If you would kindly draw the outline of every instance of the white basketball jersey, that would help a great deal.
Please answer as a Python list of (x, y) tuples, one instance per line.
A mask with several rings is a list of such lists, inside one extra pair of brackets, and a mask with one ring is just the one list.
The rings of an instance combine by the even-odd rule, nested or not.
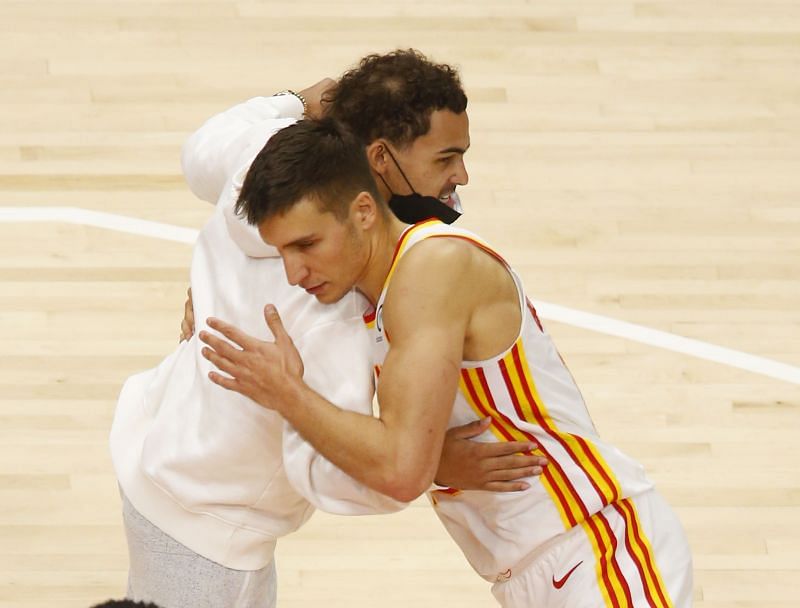
[(432, 219), (407, 228), (399, 240), (392, 265), (377, 303), (364, 319), (373, 336), (375, 372), (379, 382), (380, 368), (391, 345), (381, 319), (382, 308), (395, 269), (406, 252), (418, 242), (431, 237), (465, 239), (502, 262), (516, 282), (523, 321), (517, 339), (507, 350), (485, 361), (462, 361), (459, 386), (449, 424), (453, 427), (486, 417), (491, 417), (491, 428), (477, 439), (481, 441), (529, 441), (540, 445), (535, 452), (550, 459), (542, 475), (527, 479), (531, 487), (526, 491), (504, 493), (444, 489), (431, 491), (429, 495), (438, 515), (471, 564), (480, 575), (491, 581), (502, 580), (518, 562), (549, 540), (581, 524), (599, 540), (606, 534), (589, 518), (609, 505), (653, 488), (641, 465), (599, 438), (574, 380), (526, 297), (519, 277), (495, 251), (474, 234)]

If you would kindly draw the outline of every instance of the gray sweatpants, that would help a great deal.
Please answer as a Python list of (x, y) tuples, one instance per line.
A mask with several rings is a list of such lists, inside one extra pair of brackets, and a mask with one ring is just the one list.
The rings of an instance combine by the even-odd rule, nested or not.
[(276, 577), (274, 561), (259, 571), (243, 571), (226, 568), (193, 552), (167, 535), (137, 512), (123, 494), (123, 517), (127, 538), (130, 564), (128, 581), (127, 598), (136, 601), (153, 602), (161, 608), (274, 608), (276, 604)]

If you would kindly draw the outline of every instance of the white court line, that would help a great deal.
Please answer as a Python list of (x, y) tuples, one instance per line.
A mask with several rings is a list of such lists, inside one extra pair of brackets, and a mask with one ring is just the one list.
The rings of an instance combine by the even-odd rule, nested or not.
[(15, 207), (0, 207), (0, 222), (60, 222), (85, 225), (154, 238), (190, 244), (194, 243), (198, 234), (197, 230), (151, 221), (102, 212), (72, 207), (37, 207), (33, 208)]
[(533, 300), (534, 305), (540, 317), (605, 334), (624, 338), (645, 344), (711, 361), (800, 385), (800, 368), (784, 363), (665, 332), (594, 314), (571, 309), (559, 305)]
[[(707, 360), (796, 384), (800, 384), (800, 368), (784, 363), (665, 332), (545, 302), (533, 300), (537, 313), (543, 318), (600, 333), (614, 336)], [(0, 222), (62, 222), (86, 225), (159, 239), (191, 244), (197, 239), (197, 230), (107, 213), (71, 207), (0, 207)]]

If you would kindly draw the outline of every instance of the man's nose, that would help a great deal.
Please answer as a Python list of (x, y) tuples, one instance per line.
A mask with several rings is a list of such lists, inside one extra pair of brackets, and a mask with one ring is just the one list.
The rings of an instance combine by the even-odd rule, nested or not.
[(291, 258), (284, 257), (284, 267), (288, 282), (293, 286), (302, 284), (301, 283), (306, 279), (309, 274), (307, 267), (302, 261)]
[(469, 176), (463, 159), (459, 159), (456, 170), (451, 179), (454, 184), (461, 186), (467, 185), (469, 180)]

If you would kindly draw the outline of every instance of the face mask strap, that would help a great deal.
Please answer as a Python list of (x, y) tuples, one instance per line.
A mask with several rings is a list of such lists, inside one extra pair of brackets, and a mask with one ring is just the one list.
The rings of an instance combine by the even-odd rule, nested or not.
[[(384, 143), (384, 146), (390, 157), (391, 157), (407, 184), (411, 189), (413, 194), (417, 194), (416, 190), (410, 182), (409, 180), (392, 153), (387, 143)], [(389, 189), (392, 194), (394, 194), (389, 187), (385, 180), (384, 181), (382, 175), (381, 178)]]

